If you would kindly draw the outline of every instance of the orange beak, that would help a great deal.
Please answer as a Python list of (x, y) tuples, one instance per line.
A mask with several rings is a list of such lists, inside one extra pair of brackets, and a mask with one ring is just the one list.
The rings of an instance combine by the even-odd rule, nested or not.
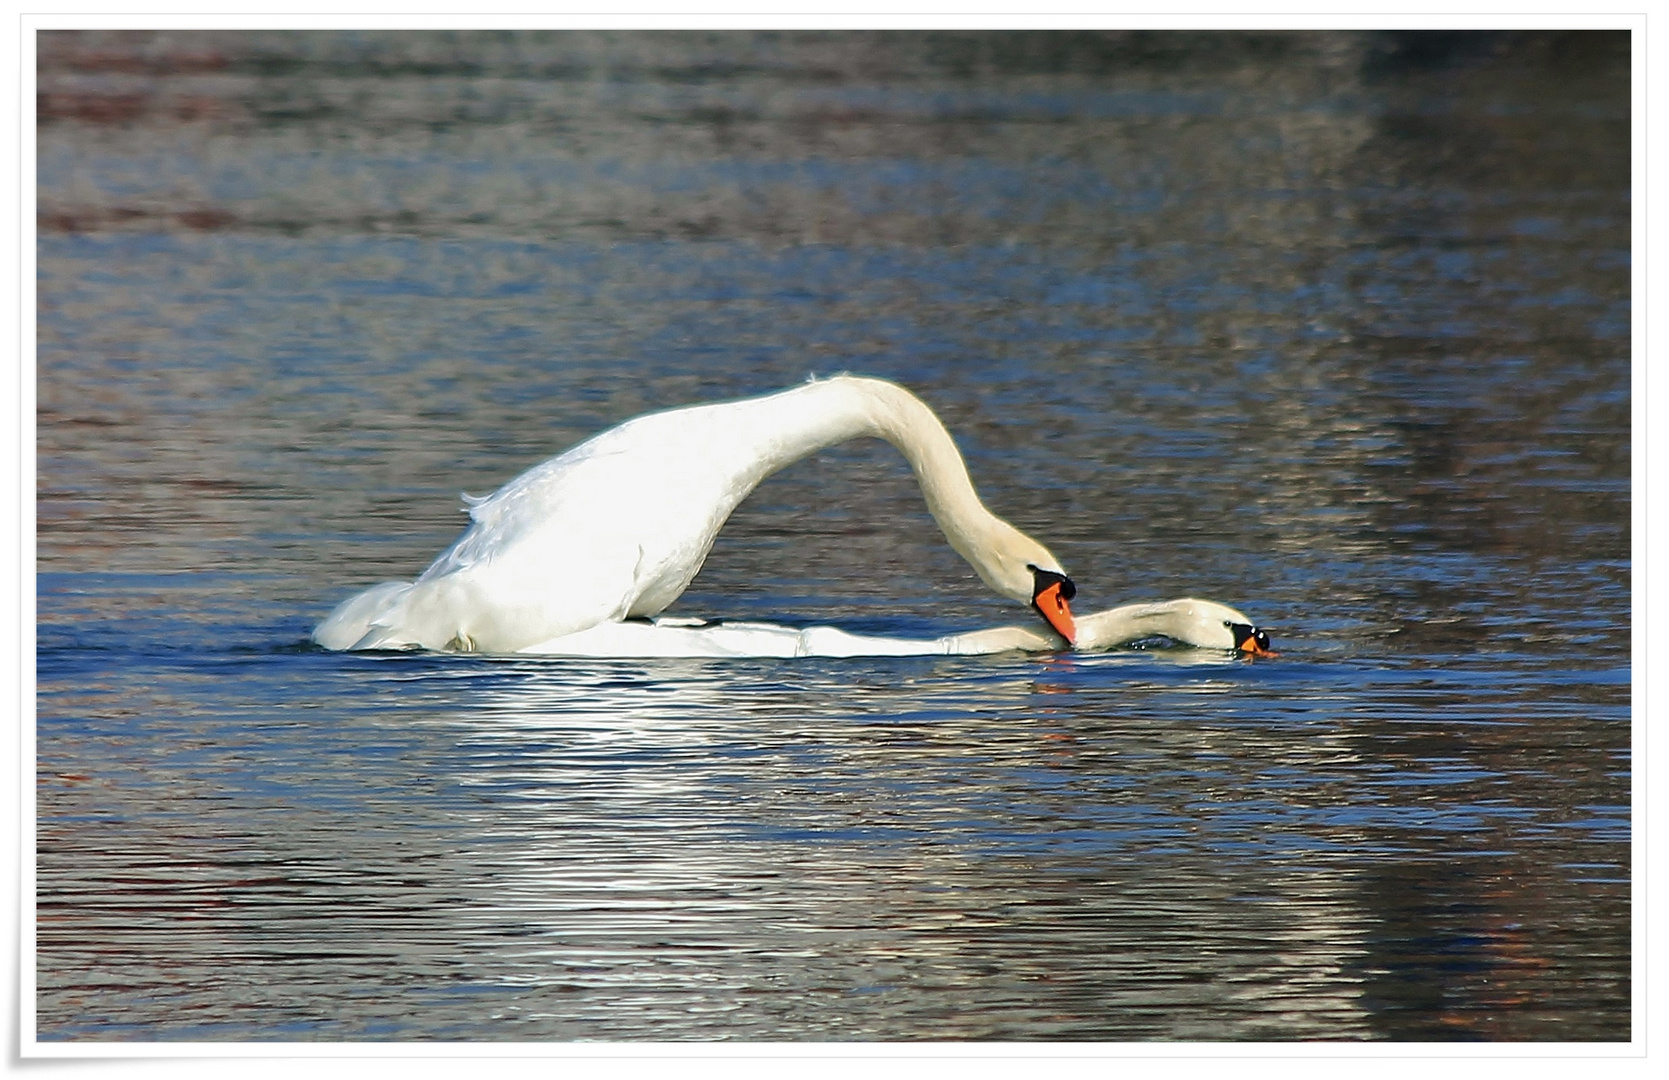
[(1247, 656), (1258, 657), (1275, 657), (1281, 655), (1269, 648), (1269, 637), (1266, 632), (1252, 628), (1247, 628), (1246, 636), (1238, 642), (1237, 648)]
[(1056, 581), (1037, 593), (1033, 600), (1033, 605), (1054, 630), (1071, 645), (1075, 644), (1075, 624), (1067, 600), (1062, 594), (1062, 584)]

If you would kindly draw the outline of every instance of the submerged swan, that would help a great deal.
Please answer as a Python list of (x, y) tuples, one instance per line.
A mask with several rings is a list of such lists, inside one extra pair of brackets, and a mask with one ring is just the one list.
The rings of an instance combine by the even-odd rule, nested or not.
[[(931, 639), (908, 639), (856, 634), (825, 626), (799, 629), (757, 622), (704, 622), (698, 619), (664, 618), (654, 620), (607, 623), (527, 648), (522, 653), (556, 656), (610, 658), (693, 657), (833, 657), (955, 655), (984, 655), (1012, 651), (1055, 651), (1066, 645), (1061, 637), (1040, 627), (1008, 626)], [(1270, 657), (1269, 636), (1237, 610), (1208, 600), (1187, 598), (1165, 602), (1128, 605), (1077, 617), (1077, 647), (1081, 652), (1108, 648), (1162, 635), (1183, 644)]]
[(766, 476), (821, 449), (862, 435), (884, 438), (902, 452), (914, 471), (928, 508), (953, 548), (1000, 594), (1032, 606), (1069, 646), (1077, 635), (1068, 603), (1076, 588), (1047, 548), (983, 507), (948, 432), (925, 404), (895, 383), (842, 375), (761, 397), (647, 414), (612, 428), (521, 474), (489, 497), (468, 500), (472, 524), (414, 583), (384, 582), (343, 602), (313, 631), (314, 642), (329, 649), (413, 649), (513, 653), (595, 628), (660, 613), (690, 585), (730, 513)]

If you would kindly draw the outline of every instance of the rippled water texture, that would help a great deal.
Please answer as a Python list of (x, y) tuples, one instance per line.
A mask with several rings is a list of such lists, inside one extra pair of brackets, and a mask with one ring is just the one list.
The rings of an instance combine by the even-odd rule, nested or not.
[[(44, 1040), (630, 1039), (1615, 1040), (1630, 1037), (1630, 389), (1628, 39), (1622, 35), (41, 34), (39, 44), (37, 1035)], [(645, 410), (765, 391), (843, 369), (903, 380), (942, 412), (990, 506), (1048, 542), (1079, 583), (1082, 609), (1193, 594), (1235, 605), (1273, 631), (1278, 661), (1159, 648), (1086, 656), (788, 661), (569, 661), (327, 654), (304, 643), (311, 625), (355, 588), (416, 573), (460, 530), (459, 491), (481, 493), (586, 435)], [(929, 637), (1027, 617), (987, 591), (938, 535), (895, 451), (867, 441), (832, 450), (769, 479), (741, 508), (676, 612)]]

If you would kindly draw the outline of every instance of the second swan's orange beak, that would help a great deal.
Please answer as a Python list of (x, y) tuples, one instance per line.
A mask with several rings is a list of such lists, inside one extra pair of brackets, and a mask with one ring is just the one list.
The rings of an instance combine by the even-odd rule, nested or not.
[(1075, 644), (1076, 632), (1075, 625), (1068, 602), (1075, 594), (1075, 587), (1069, 578), (1059, 574), (1034, 569), (1036, 588), (1032, 602), (1034, 607), (1056, 632), (1066, 640), (1069, 646)]
[(1248, 656), (1263, 657), (1275, 657), (1281, 655), (1270, 648), (1270, 638), (1267, 632), (1257, 627), (1245, 624), (1227, 623), (1235, 639), (1236, 649)]

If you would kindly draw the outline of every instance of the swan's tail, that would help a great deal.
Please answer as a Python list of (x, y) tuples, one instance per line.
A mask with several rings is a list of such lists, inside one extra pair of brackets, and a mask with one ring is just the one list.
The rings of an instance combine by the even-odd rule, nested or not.
[(352, 648), (366, 636), (373, 623), (387, 615), (413, 586), (405, 582), (384, 582), (350, 598), (339, 605), (312, 631), (313, 642), (327, 649), (344, 650)]

